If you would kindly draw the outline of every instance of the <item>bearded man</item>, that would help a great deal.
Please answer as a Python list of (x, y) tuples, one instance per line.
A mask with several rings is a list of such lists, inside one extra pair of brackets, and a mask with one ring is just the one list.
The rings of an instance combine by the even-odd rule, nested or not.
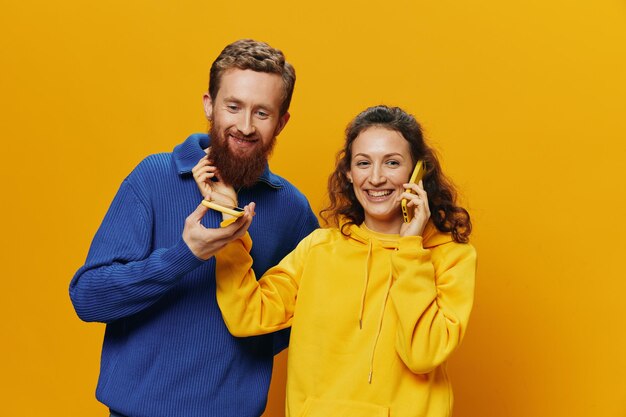
[(219, 229), (222, 215), (199, 204), (203, 198), (192, 175), (192, 168), (210, 151), (211, 165), (219, 174), (219, 180), (235, 187), (239, 204), (257, 203), (257, 216), (249, 231), (256, 243), (252, 252), (255, 272), (260, 276), (296, 247), (299, 241), (319, 226), (307, 200), (293, 185), (270, 171), (267, 162), (277, 137), (289, 120), (289, 107), (295, 82), (295, 72), (281, 52), (262, 42), (242, 40), (227, 46), (212, 64), (208, 92), (203, 96), (205, 113), (211, 125), (210, 134), (193, 134), (169, 153), (151, 155), (142, 161), (123, 182), (94, 238), (85, 263), (70, 282), (70, 296), (78, 316), (85, 321), (105, 322), (106, 326), (96, 397), (109, 408), (112, 417), (258, 417), (265, 408), (274, 355), (286, 346), (288, 334), (280, 333), (248, 338), (234, 338), (227, 330), (216, 301), (214, 255), (240, 227), (238, 221)]

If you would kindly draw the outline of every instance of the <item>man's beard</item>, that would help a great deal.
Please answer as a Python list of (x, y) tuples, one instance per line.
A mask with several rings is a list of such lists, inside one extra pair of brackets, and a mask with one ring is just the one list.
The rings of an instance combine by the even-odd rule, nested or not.
[(219, 126), (212, 124), (210, 130), (211, 141), (210, 148), (210, 158), (214, 166), (218, 169), (220, 178), (226, 183), (233, 186), (234, 188), (249, 187), (255, 184), (267, 165), (268, 158), (271, 154), (276, 142), (276, 137), (275, 135), (269, 143), (265, 144), (260, 140), (257, 143), (257, 148), (247, 155), (238, 155), (232, 151), (225, 136), (226, 132), (220, 130)]

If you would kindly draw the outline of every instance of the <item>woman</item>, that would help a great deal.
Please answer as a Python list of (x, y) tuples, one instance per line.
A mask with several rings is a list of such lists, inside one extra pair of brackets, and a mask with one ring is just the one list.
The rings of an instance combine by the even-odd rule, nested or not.
[[(451, 415), (452, 395), (445, 368), (446, 360), (460, 343), (466, 328), (473, 300), (476, 253), (467, 242), (472, 227), (466, 210), (455, 205), (455, 191), (443, 175), (435, 153), (424, 142), (420, 126), (412, 116), (397, 108), (377, 106), (360, 113), (347, 128), (345, 147), (339, 154), (336, 168), (329, 180), (330, 206), (321, 213), (337, 227), (317, 230), (302, 241), (296, 249), (257, 281), (251, 268), (252, 261), (248, 253), (252, 243), (248, 234), (236, 239), (217, 254), (217, 298), (228, 328), (234, 336), (252, 336), (292, 326), (288, 366), (286, 415), (294, 417), (303, 416), (398, 416), (447, 416)], [(423, 182), (408, 184), (408, 179), (418, 159), (425, 162), (426, 172)], [(400, 206), (404, 197), (414, 216), (409, 223), (404, 222)], [(205, 162), (199, 164), (201, 189), (205, 188), (210, 166)], [(253, 202), (237, 222), (251, 223), (254, 212)]]

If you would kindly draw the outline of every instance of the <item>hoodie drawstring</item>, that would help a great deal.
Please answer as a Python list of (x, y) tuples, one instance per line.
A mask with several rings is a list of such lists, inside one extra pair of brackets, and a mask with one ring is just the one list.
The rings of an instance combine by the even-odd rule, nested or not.
[(359, 329), (362, 329), (362, 322), (364, 311), (365, 301), (368, 287), (369, 283), (369, 266), (372, 250), (372, 243), (370, 240), (368, 243), (368, 253), (365, 265), (365, 283), (362, 296), (359, 314)]
[[(393, 269), (391, 261), (391, 254), (389, 266), (390, 265), (387, 283), (387, 287), (385, 293), (385, 295), (380, 313), (378, 327), (372, 350), (370, 362), (370, 368), (368, 378), (368, 382), (370, 385), (372, 380), (373, 374), (373, 369), (375, 353), (377, 345), (382, 329), (383, 321), (384, 317), (384, 313), (389, 295), (390, 289), (392, 285), (393, 279)], [(371, 243), (370, 246), (371, 249)]]

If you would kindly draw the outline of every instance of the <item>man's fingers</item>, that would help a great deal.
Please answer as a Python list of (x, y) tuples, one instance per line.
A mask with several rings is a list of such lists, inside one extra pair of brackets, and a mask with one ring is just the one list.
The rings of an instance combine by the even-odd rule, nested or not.
[(247, 207), (252, 216), (256, 215), (255, 214), (255, 211), (256, 203), (254, 202), (252, 202), (245, 206)]
[(208, 180), (214, 176), (214, 174), (210, 172), (204, 172), (206, 173), (202, 173), (197, 176), (197, 181), (201, 183), (207, 182)]
[(194, 177), (196, 177), (204, 172), (212, 172), (216, 170), (216, 168), (208, 161), (206, 157), (200, 160), (192, 169), (192, 174), (193, 172)]
[(187, 218), (188, 221), (196, 223), (199, 223), (209, 209), (209, 208), (200, 203), (196, 208)]
[[(250, 216), (246, 215), (240, 218), (241, 222), (233, 233), (230, 240), (231, 241), (240, 237), (243, 236), (248, 229), (250, 225), (252, 220)], [(236, 224), (235, 222), (233, 225)]]
[[(243, 215), (227, 226), (221, 229), (221, 230), (225, 232), (225, 237), (230, 241), (242, 236), (248, 229), (252, 221), (253, 213), (250, 209), (250, 205), (245, 206), (245, 212)], [(251, 203), (253, 208), (254, 204), (255, 203)]]

